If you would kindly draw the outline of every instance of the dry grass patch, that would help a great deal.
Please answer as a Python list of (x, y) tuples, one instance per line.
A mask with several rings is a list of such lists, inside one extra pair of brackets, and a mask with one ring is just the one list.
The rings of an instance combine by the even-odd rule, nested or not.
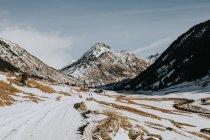
[(209, 137), (204, 134), (197, 132), (189, 132), (189, 133), (198, 137), (205, 140), (210, 140), (210, 137)]
[(28, 83), (29, 84), (34, 88), (36, 88), (42, 91), (42, 92), (49, 93), (55, 93), (56, 91), (52, 88), (48, 86), (42, 84), (34, 80), (29, 80)]
[(60, 101), (61, 97), (62, 96), (58, 96), (57, 98), (56, 96), (56, 101)]
[(196, 127), (196, 126), (189, 124), (185, 123), (175, 122), (174, 120), (168, 119), (166, 120), (169, 120), (175, 127), (180, 128), (182, 128), (184, 126), (192, 127)]
[(155, 129), (162, 131), (165, 131), (167, 127), (157, 123), (148, 122), (144, 122), (147, 124), (145, 125)]
[(23, 96), (23, 98), (25, 98), (30, 99), (27, 101), (31, 101), (35, 103), (39, 103), (40, 101), (44, 101), (43, 100), (35, 96)]
[(59, 92), (58, 93), (65, 96), (72, 96), (71, 93), (61, 91)]
[(210, 115), (208, 114), (199, 114), (202, 116), (210, 119)]
[(154, 119), (161, 120), (162, 118), (156, 115), (145, 112), (137, 109), (126, 106), (119, 105), (114, 103), (110, 103), (102, 101), (99, 101), (95, 99), (92, 100), (100, 104), (102, 104), (108, 106), (110, 106), (117, 109), (122, 110), (133, 113), (139, 115), (143, 116), (144, 117), (149, 117)]
[(148, 135), (149, 134), (150, 134), (148, 130), (147, 130), (143, 127), (139, 125), (135, 126), (135, 128), (137, 128), (144, 132), (144, 133)]
[(17, 101), (11, 96), (17, 96), (16, 93), (21, 92), (22, 92), (22, 91), (5, 82), (4, 81), (0, 81), (0, 106), (5, 106), (10, 105), (14, 102)]
[(76, 89), (77, 93), (84, 92), (89, 92), (89, 89), (87, 88), (81, 87)]
[(210, 97), (205, 97), (207, 98), (203, 98), (200, 100), (204, 99), (202, 100), (209, 101), (210, 99)]
[(154, 134), (150, 134), (147, 136), (151, 136), (151, 139), (150, 138), (146, 140), (154, 140), (156, 140), (152, 138), (152, 137), (156, 138), (160, 140), (163, 140), (161, 135)]
[(165, 129), (163, 128), (158, 127), (154, 125), (148, 124), (145, 125), (147, 126), (154, 129), (161, 131), (165, 131)]
[[(170, 131), (174, 131), (174, 132), (183, 136), (187, 137), (189, 136), (187, 136), (181, 132), (180, 132), (173, 128), (169, 127), (156, 123), (149, 122), (145, 122), (147, 126), (161, 131), (166, 131), (166, 130)], [(173, 122), (173, 125), (180, 129), (183, 128), (180, 126), (186, 126), (195, 127), (195, 126), (183, 123), (177, 123), (179, 122), (170, 121)]]
[(177, 103), (182, 103), (183, 102), (188, 101), (188, 99), (182, 98), (147, 98), (143, 97), (145, 98), (135, 97), (127, 97), (129, 96), (125, 97), (119, 96), (115, 99), (120, 100), (142, 100), (153, 101), (157, 102), (168, 101), (173, 101)]
[[(0, 106), (7, 106), (12, 104), (17, 101), (13, 98), (13, 96), (20, 97), (25, 98), (23, 99), (28, 99), (28, 101), (31, 101), (37, 103), (40, 101), (44, 101), (42, 100), (34, 95), (35, 94), (29, 93), (27, 93), (20, 90), (16, 88), (10, 84), (7, 83), (3, 81), (0, 81)], [(25, 95), (26, 96), (21, 96), (16, 93), (21, 93)]]
[(9, 106), (13, 104), (12, 102), (4, 101), (0, 101), (0, 107)]
[[(126, 103), (130, 104), (139, 105), (144, 108), (153, 110), (163, 112), (161, 113), (173, 114), (180, 115), (184, 115), (182, 114), (177, 113), (175, 110), (170, 110), (164, 109), (149, 105), (137, 103), (133, 101), (129, 100), (128, 101), (127, 99), (123, 101), (126, 101), (121, 103)], [(122, 100), (118, 100), (120, 103)]]
[(23, 86), (23, 84), (16, 78), (17, 79), (7, 78), (7, 80), (13, 84), (17, 85), (18, 86)]
[(120, 123), (120, 127), (126, 130), (127, 130), (132, 127), (131, 123), (128, 121), (130, 118), (120, 115), (119, 114), (119, 113), (112, 111), (104, 111), (103, 114), (109, 117), (113, 118), (117, 118), (121, 120), (123, 122)]
[(18, 92), (22, 92), (22, 91), (7, 83), (3, 81), (0, 81), (0, 89), (5, 91), (13, 93)]
[(119, 129), (119, 128), (123, 128), (125, 130), (130, 130), (130, 129), (132, 126), (130, 122), (129, 122), (127, 117), (124, 117), (117, 114), (119, 113), (109, 111), (105, 111), (104, 114), (105, 114), (109, 117), (108, 118), (100, 122), (97, 122), (100, 124), (98, 124), (93, 132), (93, 138), (94, 140), (99, 139), (108, 140), (112, 140), (112, 136), (113, 138), (117, 133)]

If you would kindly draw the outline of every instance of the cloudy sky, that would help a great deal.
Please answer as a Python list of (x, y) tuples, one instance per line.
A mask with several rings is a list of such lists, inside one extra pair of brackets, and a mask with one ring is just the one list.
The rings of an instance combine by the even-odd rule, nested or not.
[(0, 37), (10, 40), (17, 43), (49, 65), (56, 68), (60, 68), (70, 63), (73, 59), (77, 59), (86, 51), (97, 42), (103, 42), (109, 45), (113, 49), (118, 51), (125, 50), (135, 53), (140, 56), (145, 57), (151, 54), (162, 51), (169, 46), (171, 42), (177, 38), (181, 34), (197, 23), (210, 19), (210, 0), (0, 0)]

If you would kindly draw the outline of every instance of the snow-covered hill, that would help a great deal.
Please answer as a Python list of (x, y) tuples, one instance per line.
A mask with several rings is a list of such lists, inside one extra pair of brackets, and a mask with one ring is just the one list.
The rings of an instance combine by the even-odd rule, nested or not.
[(19, 45), (12, 42), (8, 40), (2, 39), (0, 39), (0, 60), (1, 62), (0, 67), (1, 65), (0, 69), (3, 70), (15, 71), (26, 72), (32, 76), (42, 78), (40, 79), (50, 80), (52, 81), (64, 83), (65, 82), (71, 82), (75, 83), (77, 80), (74, 78), (67, 76), (51, 67), (48, 66), (38, 59), (19, 46)]
[(197, 81), (203, 77), (210, 76), (210, 20), (203, 23), (201, 23), (193, 27), (185, 33), (179, 37), (170, 45), (168, 49), (161, 54), (161, 55), (150, 67), (135, 78), (124, 84), (120, 85), (117, 89), (147, 90), (156, 89), (160, 89), (168, 87), (187, 81)]
[(113, 50), (108, 46), (103, 43), (98, 43), (95, 45), (89, 50), (78, 60), (72, 64), (63, 68), (61, 71), (64, 73), (86, 82), (89, 86), (103, 85), (106, 84), (119, 81), (130, 78), (133, 78), (140, 73), (146, 69), (150, 64), (150, 62), (142, 58), (137, 57), (135, 54), (132, 54), (125, 51), (117, 52)]

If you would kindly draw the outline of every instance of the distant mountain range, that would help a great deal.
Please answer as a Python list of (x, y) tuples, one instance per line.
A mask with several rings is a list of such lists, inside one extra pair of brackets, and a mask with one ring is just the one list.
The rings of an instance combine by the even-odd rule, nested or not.
[(95, 86), (108, 84), (113, 82), (117, 82), (125, 79), (132, 78), (133, 78), (146, 69), (150, 64), (148, 60), (138, 57), (135, 54), (129, 53), (125, 51), (117, 52), (113, 50), (107, 45), (103, 43), (97, 43), (92, 47), (78, 60), (72, 64), (61, 69), (62, 72), (83, 81), (89, 86)]
[(210, 20), (194, 26), (175, 40), (162, 54), (158, 54), (152, 55), (145, 59), (139, 57), (134, 54), (125, 51), (117, 52), (113, 50), (107, 45), (103, 43), (97, 43), (92, 47), (79, 59), (73, 63), (65, 67), (59, 71), (48, 66), (34, 56), (29, 53), (18, 45), (10, 41), (4, 39), (0, 39), (0, 70), (2, 71), (25, 72), (32, 76), (37, 78), (60, 83), (85, 84), (92, 87), (103, 86), (107, 86), (119, 90), (157, 90), (172, 86), (187, 81), (197, 81), (205, 76), (210, 77)]
[(66, 75), (60, 72), (55, 69), (48, 66), (34, 56), (30, 54), (25, 50), (18, 45), (8, 40), (2, 39), (0, 39), (0, 70), (3, 71), (23, 72), (25, 72), (32, 76), (37, 78), (51, 81), (55, 82), (64, 83), (68, 82), (70, 83), (74, 83), (78, 82), (78, 80), (72, 77)]
[(116, 84), (114, 89), (121, 90), (155, 90), (164, 88), (178, 84), (187, 81), (195, 81), (201, 78), (206, 76), (210, 76), (210, 20), (205, 22), (204, 22), (194, 26), (175, 40), (158, 58), (152, 65), (133, 79), (126, 82)]

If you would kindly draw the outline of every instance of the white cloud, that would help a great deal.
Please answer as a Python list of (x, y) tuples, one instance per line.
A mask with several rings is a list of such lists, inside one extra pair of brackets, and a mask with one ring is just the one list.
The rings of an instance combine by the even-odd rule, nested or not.
[(172, 40), (171, 38), (164, 38), (159, 40), (158, 40), (152, 43), (147, 46), (142, 48), (138, 48), (138, 49), (132, 51), (133, 53), (138, 54), (144, 57), (145, 57), (151, 54), (164, 51), (164, 49), (166, 49), (168, 47)]
[[(206, 4), (204, 5), (192, 5), (180, 7), (172, 7), (166, 8), (146, 9), (135, 10), (121, 11), (113, 12), (101, 13), (85, 16), (80, 16), (83, 17), (96, 17), (111, 16), (127, 15), (134, 14), (146, 14), (150, 13), (165, 12), (169, 12), (184, 10), (200, 9), (206, 9), (210, 8), (210, 5), (206, 5)], [(78, 19), (78, 16), (77, 17)]]
[(60, 68), (64, 66), (71, 58), (71, 56), (69, 53), (71, 49), (71, 47), (73, 43), (73, 38), (71, 37), (60, 37), (58, 34), (54, 33), (46, 33), (30, 28), (26, 29), (22, 29), (17, 27), (11, 27), (1, 31), (0, 32), (0, 37), (10, 40), (13, 42), (18, 44), (29, 52), (35, 56), (40, 59), (48, 65), (56, 68)]

